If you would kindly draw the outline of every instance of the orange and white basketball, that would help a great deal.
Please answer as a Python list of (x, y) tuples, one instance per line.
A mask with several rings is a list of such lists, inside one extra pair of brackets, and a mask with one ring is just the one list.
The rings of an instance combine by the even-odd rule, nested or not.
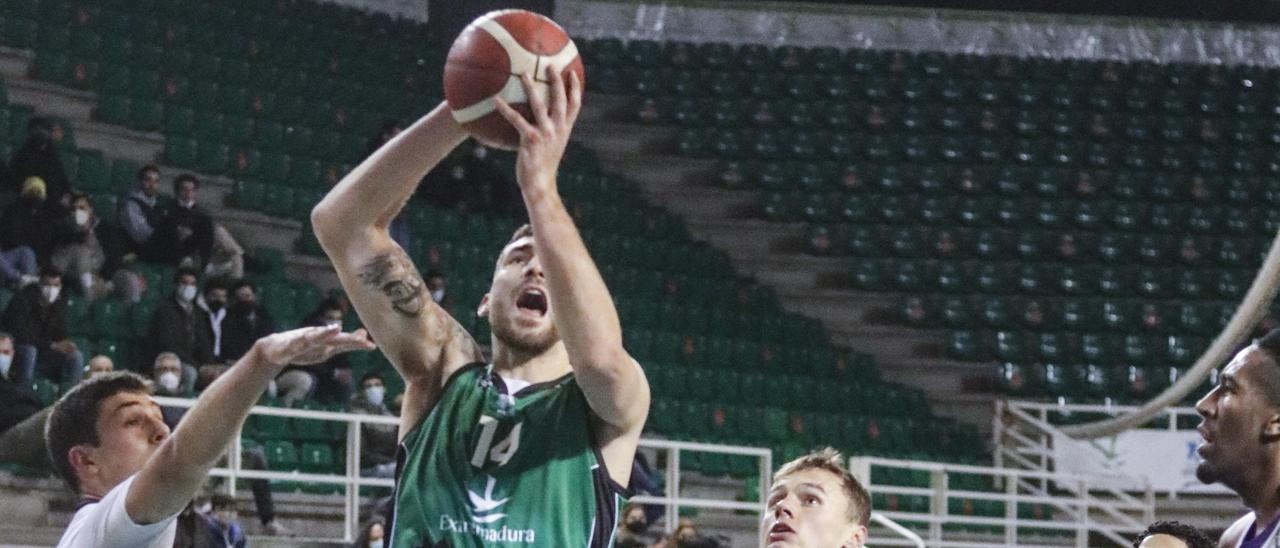
[(501, 97), (532, 121), (520, 75), (528, 73), (533, 76), (537, 84), (536, 91), (545, 99), (549, 96), (548, 67), (561, 72), (567, 82), (570, 69), (578, 74), (579, 81), (585, 83), (584, 67), (575, 44), (560, 26), (545, 16), (522, 10), (502, 10), (483, 15), (466, 27), (452, 45), (447, 58), (444, 74), (445, 97), (455, 119), (472, 135), (486, 145), (513, 150), (520, 143), (516, 130), (496, 111), (494, 97)]

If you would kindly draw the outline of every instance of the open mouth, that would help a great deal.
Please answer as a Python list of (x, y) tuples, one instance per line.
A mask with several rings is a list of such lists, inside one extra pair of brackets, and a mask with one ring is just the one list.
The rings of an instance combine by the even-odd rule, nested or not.
[(770, 541), (780, 540), (787, 535), (794, 533), (794, 530), (787, 524), (780, 522), (774, 525), (770, 530), (768, 536)]
[(548, 300), (544, 291), (539, 288), (534, 287), (530, 287), (524, 289), (517, 298), (516, 305), (518, 309), (534, 312), (543, 317), (547, 313), (548, 307)]

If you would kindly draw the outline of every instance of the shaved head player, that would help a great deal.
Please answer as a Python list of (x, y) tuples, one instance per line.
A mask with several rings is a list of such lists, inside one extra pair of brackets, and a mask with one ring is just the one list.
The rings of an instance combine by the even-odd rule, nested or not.
[(557, 191), (556, 173), (581, 105), (581, 84), (574, 74), (566, 83), (558, 72), (548, 70), (551, 92), (545, 102), (533, 89), (531, 74), (523, 77), (534, 121), (528, 121), (498, 99), (498, 109), (522, 136), (515, 170), (532, 225), (518, 231), (498, 255), (491, 286), (476, 310), (492, 324), (492, 363), (486, 363), (474, 339), (429, 296), (420, 273), (388, 234), (388, 224), (406, 204), (420, 179), (466, 137), (446, 106), (442, 104), (382, 147), (338, 184), (312, 212), (314, 229), (365, 325), (407, 384), (399, 435), (405, 454), (398, 481), (391, 537), (392, 546), (609, 546), (627, 487), (633, 460), (650, 402), (649, 387), (638, 363), (623, 348), (618, 315), (607, 289)]

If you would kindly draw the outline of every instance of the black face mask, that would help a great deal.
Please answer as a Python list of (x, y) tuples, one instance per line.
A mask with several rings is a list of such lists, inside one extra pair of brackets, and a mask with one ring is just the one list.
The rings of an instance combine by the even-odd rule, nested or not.
[(236, 313), (248, 313), (254, 311), (254, 303), (250, 301), (237, 301), (228, 307), (230, 311)]
[(218, 300), (211, 300), (206, 302), (211, 311), (216, 312), (220, 310), (225, 306), (225, 302)]
[(635, 534), (639, 534), (644, 533), (647, 529), (647, 524), (643, 521), (627, 521), (624, 525), (626, 529), (630, 532)]

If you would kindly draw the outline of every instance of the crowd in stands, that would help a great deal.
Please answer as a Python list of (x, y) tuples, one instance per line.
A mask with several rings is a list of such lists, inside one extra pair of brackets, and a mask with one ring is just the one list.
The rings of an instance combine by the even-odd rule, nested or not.
[[(243, 356), (257, 339), (283, 328), (259, 301), (259, 288), (244, 276), (244, 248), (199, 204), (200, 178), (186, 172), (170, 180), (172, 196), (164, 194), (165, 179), (157, 165), (143, 165), (115, 212), (96, 212), (93, 201), (68, 180), (59, 156), (60, 125), (36, 116), (29, 123), (27, 141), (7, 163), (0, 162), (0, 287), (13, 295), (0, 312), (0, 448), (0, 463), (48, 470), (42, 428), (49, 409), (35, 391), (37, 380), (49, 381), (63, 391), (87, 378), (113, 370), (117, 365), (106, 355), (90, 355), (69, 336), (68, 303), (71, 298), (88, 303), (108, 298), (131, 304), (158, 296), (136, 265), (152, 264), (174, 269), (172, 292), (160, 295), (136, 363), (118, 365), (149, 377), (158, 396), (193, 397)], [(351, 412), (391, 416), (398, 403), (387, 396), (384, 377), (374, 370), (356, 381), (345, 355), (319, 365), (284, 369), (268, 393), (288, 407), (304, 401), (343, 406)], [(234, 499), (218, 495), (196, 501), (183, 516), (181, 529), (190, 539), (212, 535), (230, 546), (242, 545), (244, 533), (235, 518)], [(393, 478), (397, 445), (396, 426), (364, 424), (362, 459), (365, 475)], [(273, 534), (290, 534), (274, 518), (271, 490), (266, 479), (250, 482), (262, 529)], [(324, 300), (301, 322), (305, 325), (342, 325), (350, 304), (337, 293)], [(262, 446), (246, 447), (240, 458), (246, 469), (265, 469), (268, 463)], [(427, 276), (435, 300), (445, 300), (445, 276), (434, 271)], [(185, 409), (165, 407), (162, 414), (172, 429), (181, 418)], [(400, 130), (397, 123), (371, 141), (370, 146), (380, 145)], [(408, 246), (407, 222), (399, 235)]]

